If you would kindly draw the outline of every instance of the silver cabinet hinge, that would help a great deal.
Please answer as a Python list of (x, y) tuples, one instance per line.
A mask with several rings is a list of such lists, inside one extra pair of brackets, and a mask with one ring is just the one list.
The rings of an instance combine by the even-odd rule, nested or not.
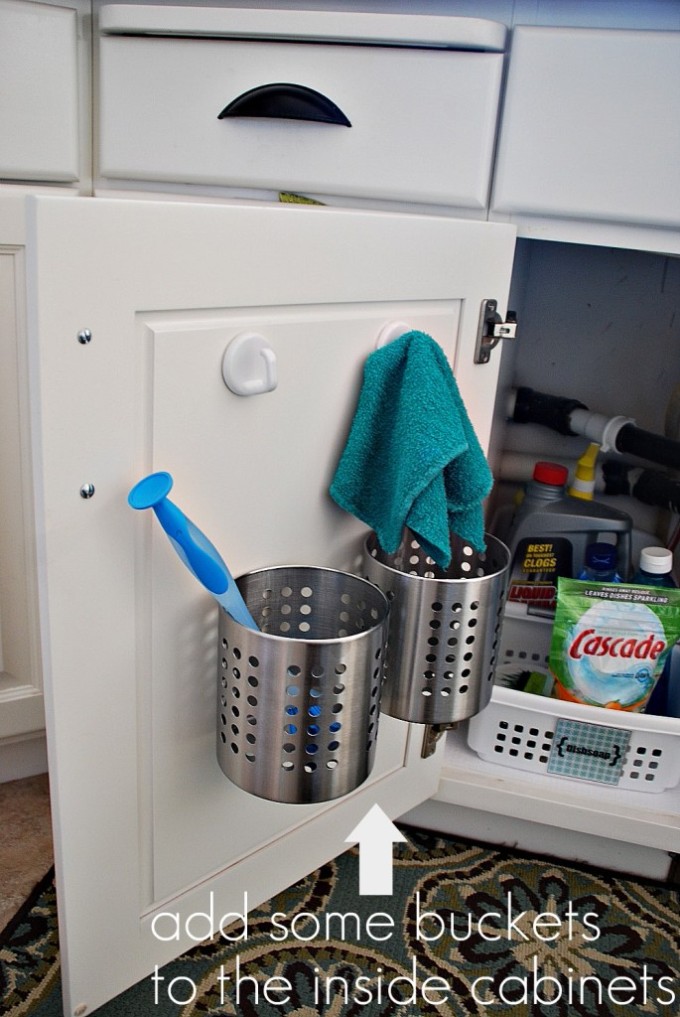
[(512, 339), (516, 338), (517, 321), (515, 312), (508, 311), (504, 322), (497, 309), (497, 301), (493, 299), (487, 299), (482, 302), (474, 360), (478, 364), (488, 363), (492, 351), (501, 339)]
[(442, 736), (449, 730), (454, 730), (457, 726), (457, 722), (451, 722), (442, 724), (426, 725), (425, 728), (421, 753), (421, 758), (428, 758), (432, 756), (436, 750), (437, 745)]

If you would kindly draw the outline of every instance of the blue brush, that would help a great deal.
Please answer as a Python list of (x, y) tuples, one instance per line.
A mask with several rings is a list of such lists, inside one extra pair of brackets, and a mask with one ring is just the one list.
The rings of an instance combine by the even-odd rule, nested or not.
[(128, 496), (128, 502), (131, 507), (138, 510), (152, 508), (159, 522), (182, 561), (199, 582), (208, 590), (237, 623), (253, 629), (258, 629), (228, 569), (218, 551), (199, 529), (195, 526), (167, 496), (173, 485), (173, 478), (168, 472), (157, 472), (145, 477), (132, 488)]

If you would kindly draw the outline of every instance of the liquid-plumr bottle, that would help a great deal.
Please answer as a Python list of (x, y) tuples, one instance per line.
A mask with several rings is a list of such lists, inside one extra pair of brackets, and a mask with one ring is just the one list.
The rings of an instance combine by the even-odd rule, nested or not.
[(535, 464), (532, 478), (527, 485), (524, 499), (518, 508), (507, 540), (511, 553), (508, 592), (505, 604), (497, 673), (504, 671), (514, 677), (518, 669), (548, 674), (548, 658), (556, 606), (558, 577), (576, 578), (583, 568), (587, 546), (605, 538), (617, 549), (619, 573), (627, 578), (630, 574), (630, 553), (632, 521), (628, 514), (597, 502), (570, 496), (567, 492), (568, 470), (561, 464), (543, 461)]
[(554, 616), (558, 575), (574, 579), (583, 568), (587, 546), (596, 542), (603, 534), (610, 535), (615, 546), (621, 575), (629, 575), (632, 520), (628, 514), (606, 506), (569, 496), (566, 491), (568, 472), (562, 465), (548, 462), (540, 462), (535, 465), (532, 480), (528, 483), (525, 497), (516, 514), (508, 541), (512, 558), (508, 599), (509, 615)]

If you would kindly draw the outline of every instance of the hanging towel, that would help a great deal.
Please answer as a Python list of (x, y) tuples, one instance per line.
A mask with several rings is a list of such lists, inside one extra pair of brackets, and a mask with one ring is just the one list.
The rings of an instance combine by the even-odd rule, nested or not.
[(427, 553), (441, 568), (447, 568), (451, 559), (450, 530), (469, 542), (478, 552), (485, 549), (482, 502), (492, 488), (492, 475), (461, 398), (455, 378), (441, 348), (429, 335), (414, 330), (370, 354), (365, 363), (362, 388), (348, 438), (329, 491), (338, 505), (372, 527), (383, 550), (392, 555), (399, 547), (405, 526), (412, 530)]

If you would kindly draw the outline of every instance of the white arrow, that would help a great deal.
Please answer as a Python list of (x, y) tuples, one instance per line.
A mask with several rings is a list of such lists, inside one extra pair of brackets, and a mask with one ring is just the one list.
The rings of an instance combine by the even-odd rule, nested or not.
[(407, 840), (376, 803), (367, 813), (345, 840), (346, 843), (359, 843), (359, 895), (391, 895), (393, 891), (393, 872), (392, 843), (397, 842), (407, 842)]

